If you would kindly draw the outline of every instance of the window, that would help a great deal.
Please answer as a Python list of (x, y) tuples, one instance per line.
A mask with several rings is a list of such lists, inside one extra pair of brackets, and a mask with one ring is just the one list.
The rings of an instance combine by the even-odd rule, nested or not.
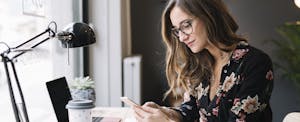
[[(62, 72), (66, 71), (55, 72), (60, 65), (66, 65), (67, 63), (66, 58), (61, 62), (62, 64), (56, 62), (54, 67), (54, 61), (57, 61), (56, 54), (58, 51), (52, 48), (51, 41), (47, 41), (33, 50), (17, 58), (17, 62), (15, 63), (20, 83), (22, 88), (27, 109), (30, 121), (47, 122), (52, 122), (57, 121), (52, 106), (46, 87), (45, 82), (52, 80), (59, 76), (66, 76)], [(65, 10), (67, 8), (73, 4), (65, 4), (67, 3), (71, 3), (71, 0), (60, 2), (57, 0), (46, 1), (47, 0), (0, 0), (0, 15), (1, 19), (0, 28), (0, 42), (5, 42), (12, 48), (44, 31), (47, 27), (50, 21), (49, 18), (54, 19), (58, 17), (63, 20), (56, 23), (69, 23), (73, 16), (66, 16), (71, 19), (65, 19), (59, 14), (66, 14), (66, 11), (68, 15), (72, 15), (71, 10)], [(1, 98), (0, 103), (0, 121), (6, 122), (11, 121), (15, 121), (14, 114), (11, 103), (3, 64), (0, 61), (0, 94)], [(23, 1), (32, 2), (38, 2), (42, 1), (51, 3), (44, 4), (49, 6), (43, 6), (47, 9), (45, 11), (47, 15), (41, 17), (41, 13), (37, 13), (34, 15), (28, 13), (24, 14), (22, 3)], [(59, 4), (63, 4), (61, 9), (65, 9), (63, 13), (52, 12), (57, 9), (50, 6), (59, 7)], [(0, 54), (5, 50), (5, 46), (0, 43)], [(20, 103), (20, 98), (16, 93), (16, 102)], [(63, 53), (59, 52), (63, 58), (67, 54), (65, 50)], [(41, 41), (44, 37), (36, 39), (36, 42)], [(14, 79), (12, 79), (13, 86), (16, 87)], [(54, 17), (51, 13), (56, 13)]]

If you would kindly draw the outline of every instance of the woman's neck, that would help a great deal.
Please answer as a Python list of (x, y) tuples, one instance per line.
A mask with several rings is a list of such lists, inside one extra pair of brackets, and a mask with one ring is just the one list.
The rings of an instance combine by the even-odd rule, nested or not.
[(214, 57), (216, 65), (223, 65), (224, 63), (228, 63), (227, 62), (230, 58), (230, 56), (231, 52), (226, 52), (221, 50), (215, 46), (211, 44), (211, 45), (208, 46), (207, 49), (212, 56)]

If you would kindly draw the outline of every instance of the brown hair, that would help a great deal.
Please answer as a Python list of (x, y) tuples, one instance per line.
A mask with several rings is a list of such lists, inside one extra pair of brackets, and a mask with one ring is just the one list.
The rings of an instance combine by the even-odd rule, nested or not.
[(211, 76), (214, 63), (214, 59), (210, 53), (205, 49), (197, 53), (193, 53), (184, 43), (180, 43), (176, 37), (171, 34), (172, 24), (170, 18), (170, 13), (174, 6), (180, 7), (182, 10), (188, 14), (196, 17), (203, 21), (207, 32), (208, 40), (214, 45), (220, 49), (227, 52), (234, 50), (238, 42), (247, 40), (237, 35), (236, 32), (238, 28), (238, 25), (230, 14), (222, 1), (223, 0), (170, 0), (167, 5), (162, 15), (162, 34), (163, 40), (167, 48), (166, 57), (166, 75), (170, 89), (166, 92), (165, 97), (171, 94), (174, 96), (182, 96), (182, 94), (177, 94), (175, 90), (179, 88), (187, 91), (191, 87), (195, 87), (199, 85), (203, 80), (209, 80)]

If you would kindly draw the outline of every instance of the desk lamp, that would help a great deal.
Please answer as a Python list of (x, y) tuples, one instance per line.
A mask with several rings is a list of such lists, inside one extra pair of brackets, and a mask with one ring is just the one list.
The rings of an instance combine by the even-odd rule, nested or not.
[[(71, 48), (87, 46), (96, 42), (95, 37), (95, 35), (92, 29), (87, 24), (83, 23), (72, 23), (67, 26), (61, 32), (57, 33), (57, 27), (56, 23), (52, 21), (52, 22), (49, 23), (48, 27), (45, 31), (26, 41), (15, 47), (10, 47), (6, 44), (2, 42), (0, 42), (0, 44), (4, 44), (6, 45), (8, 49), (1, 53), (0, 53), (4, 66), (7, 79), (7, 81), (9, 89), (9, 93), (13, 109), (16, 122), (21, 122), (20, 116), (21, 118), (23, 114), (25, 120), (22, 121), (29, 122), (26, 106), (23, 95), (21, 87), (19, 81), (14, 63), (15, 59), (30, 50), (34, 48), (52, 38), (57, 38), (61, 43), (63, 48)], [(12, 78), (11, 78), (9, 69), (8, 67), (8, 63), (10, 63), (12, 68), (13, 76), (15, 80), (17, 88), (19, 94), (18, 94), (21, 99), (21, 108), (18, 108), (16, 103), (15, 98), (14, 90), (11, 83)], [(28, 49), (22, 49), (22, 45), (23, 46), (34, 40), (39, 37), (48, 33), (48, 37), (35, 44)], [(51, 26), (55, 26), (52, 29)], [(16, 53), (11, 53), (11, 52), (15, 52)], [(11, 55), (14, 54), (16, 55)]]

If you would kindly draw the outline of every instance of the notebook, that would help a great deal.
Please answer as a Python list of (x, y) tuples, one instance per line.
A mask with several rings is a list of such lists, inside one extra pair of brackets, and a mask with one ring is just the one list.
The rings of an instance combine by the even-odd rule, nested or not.
[(68, 85), (65, 77), (63, 77), (47, 82), (46, 83), (47, 89), (50, 97), (51, 99), (52, 105), (54, 109), (58, 122), (69, 122), (68, 115), (68, 111), (65, 107), (68, 102), (68, 101), (72, 99)]

